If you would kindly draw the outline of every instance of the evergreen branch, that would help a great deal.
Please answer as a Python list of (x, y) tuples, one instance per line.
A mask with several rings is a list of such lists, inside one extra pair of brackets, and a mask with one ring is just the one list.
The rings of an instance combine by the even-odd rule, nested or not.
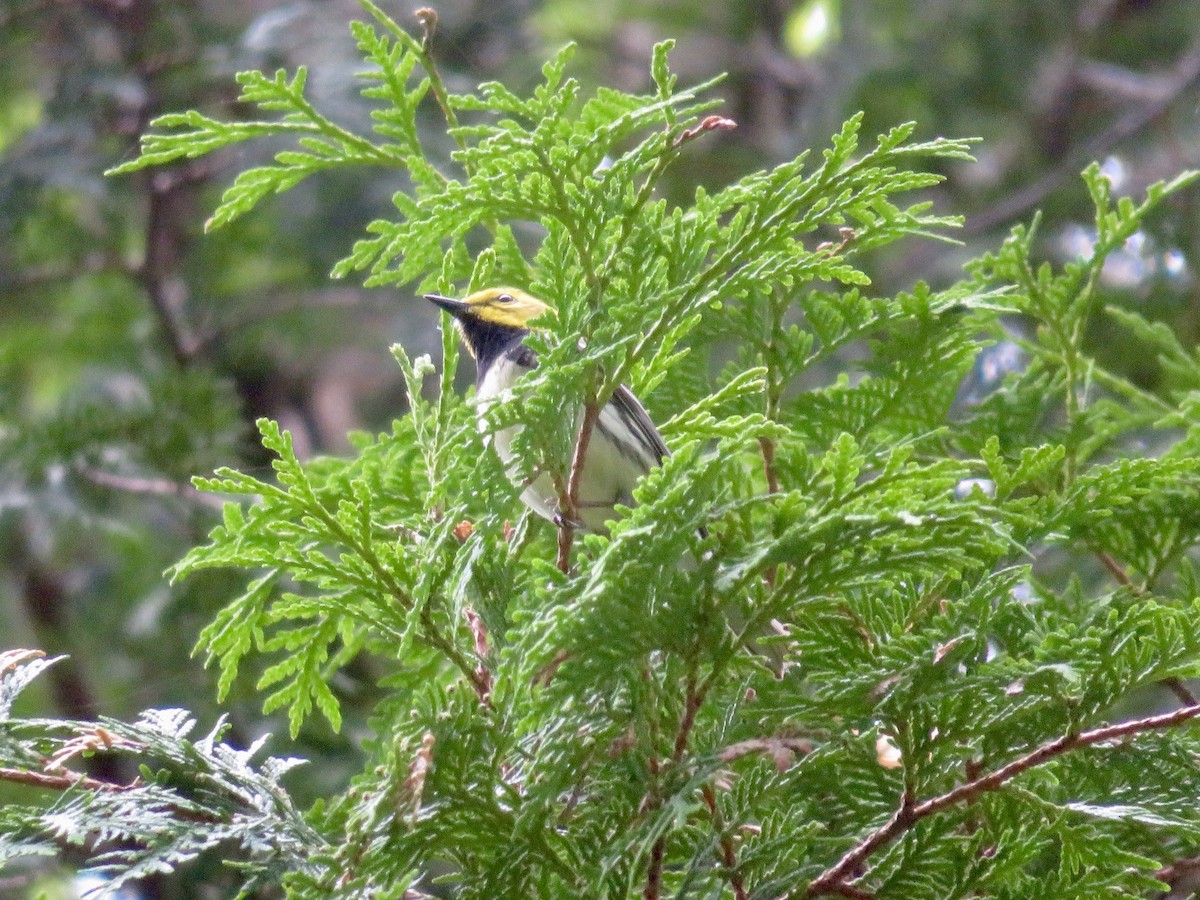
[(42, 772), (4, 767), (0, 767), (0, 780), (32, 787), (63, 791), (77, 788), (89, 791), (122, 791), (138, 785), (121, 785), (108, 782), (79, 773), (53, 775)]
[[(783, 379), (778, 367), (777, 337), (781, 330), (786, 303), (777, 290), (770, 293), (767, 304), (768, 321), (764, 332), (761, 349), (762, 358), (767, 369), (764, 394), (764, 414), (769, 420), (778, 421), (780, 414), (780, 403), (784, 386)], [(778, 494), (780, 486), (775, 464), (775, 443), (768, 434), (759, 437), (760, 452), (763, 460), (763, 468), (769, 494)], [(771, 573), (768, 577), (773, 580), (775, 574)]]
[(921, 821), (959, 803), (973, 800), (983, 793), (998, 790), (1011, 780), (1029, 770), (1052, 761), (1071, 751), (1111, 740), (1178, 726), (1200, 716), (1200, 704), (1194, 704), (1167, 713), (1095, 728), (1088, 731), (1069, 733), (1045, 744), (992, 772), (972, 779), (945, 793), (919, 803), (906, 793), (897, 810), (887, 822), (861, 840), (836, 863), (824, 871), (808, 885), (803, 896), (845, 895), (843, 889), (864, 876), (856, 874), (874, 853), (897, 839)]
[[(715, 673), (702, 683), (698, 683), (695, 668), (695, 661), (691, 660), (685, 688), (684, 708), (673, 744), (671, 762), (676, 765), (681, 762), (687, 750), (689, 739), (696, 722), (696, 717), (712, 684)], [(647, 883), (643, 894), (644, 900), (658, 900), (661, 888), (663, 866), (668, 831), (664, 829), (652, 846), (647, 869)], [(648, 809), (662, 802), (657, 795), (657, 764), (652, 765), (653, 788), (642, 803)]]
[[(140, 778), (128, 784), (117, 784), (74, 772), (58, 775), (28, 770), (0, 767), (0, 781), (42, 789), (61, 791), (81, 790), (86, 792), (107, 793), (122, 793), (135, 791), (144, 786)], [(217, 824), (225, 820), (208, 812), (180, 805), (168, 807), (169, 814), (182, 820), (205, 824)]]
[(591, 245), (577, 218), (570, 212), (578, 205), (573, 203), (564, 186), (562, 169), (554, 165), (544, 149), (535, 142), (531, 142), (530, 147), (541, 168), (542, 172), (553, 189), (558, 206), (552, 212), (554, 218), (562, 224), (565, 229), (577, 256), (589, 289), (590, 306), (594, 309), (601, 303), (602, 283), (592, 255)]
[(408, 32), (401, 28), (371, 0), (359, 0), (360, 4), (400, 43), (417, 57), (430, 80), (430, 87), (447, 123), (449, 130), (460, 150), (467, 150), (465, 139), (458, 130), (458, 119), (450, 102), (444, 82), (432, 56), (432, 42), (438, 23), (437, 11), (426, 6), (415, 11), (414, 15), (422, 29), (422, 39), (419, 43)]
[[(353, 550), (363, 559), (391, 596), (406, 610), (412, 610), (414, 601), (379, 558), (368, 538), (360, 540), (341, 524), (337, 516), (328, 510), (323, 503), (317, 502), (308, 505), (308, 511), (321, 521), (336, 539)], [(482, 699), (488, 695), (490, 689), (480, 674), (453, 642), (443, 634), (433, 618), (431, 610), (427, 604), (420, 609), (419, 618), (423, 628), (420, 637), (426, 644), (442, 653), (467, 679), (478, 696)]]
[[(447, 123), (449, 132), (461, 151), (467, 148), (465, 137), (459, 133), (457, 116), (449, 100), (448, 93), (443, 80), (432, 55), (432, 42), (437, 26), (437, 13), (433, 8), (423, 7), (414, 13), (423, 29), (423, 36), (417, 56), (429, 77), (431, 89)], [(406, 37), (407, 32), (402, 32)]]
[(702, 796), (719, 837), (721, 851), (720, 858), (734, 893), (735, 900), (750, 900), (742, 875), (738, 870), (738, 862), (733, 841), (716, 801), (714, 793), (710, 785), (706, 784), (702, 787)]
[[(1112, 555), (1106, 551), (1100, 550), (1095, 553), (1104, 567), (1114, 578), (1121, 585), (1139, 596), (1146, 594), (1146, 588), (1133, 580), (1128, 573)], [(1186, 706), (1196, 705), (1200, 700), (1178, 676), (1170, 676), (1161, 680), (1160, 683), (1174, 694), (1178, 700)]]
[(732, 119), (714, 115), (707, 117), (695, 126), (684, 130), (673, 138), (660, 152), (642, 184), (632, 204), (628, 206), (622, 216), (617, 237), (613, 240), (609, 254), (600, 267), (599, 280), (601, 291), (609, 280), (609, 271), (629, 240), (638, 217), (651, 197), (658, 182), (678, 156), (681, 149), (685, 144), (708, 132), (734, 129), (738, 126)]

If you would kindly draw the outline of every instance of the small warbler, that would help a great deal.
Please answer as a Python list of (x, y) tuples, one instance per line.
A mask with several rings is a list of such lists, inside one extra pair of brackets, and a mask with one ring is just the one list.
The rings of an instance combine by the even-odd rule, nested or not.
[[(670, 454), (662, 438), (639, 401), (624, 385), (619, 386), (601, 409), (591, 434), (579, 481), (578, 501), (572, 525), (592, 532), (607, 533), (606, 521), (615, 517), (614, 504), (633, 505), (632, 491), (641, 477)], [(481, 290), (460, 301), (431, 293), (424, 297), (453, 316), (466, 346), (477, 363), (476, 389), (480, 428), (486, 428), (485, 409), (513, 386), (517, 379), (537, 366), (536, 353), (524, 343), (534, 319), (553, 310), (546, 303), (527, 293), (507, 286)], [(553, 522), (561, 522), (560, 495), (551, 477), (542, 471), (523, 489), (522, 500), (531, 510)], [(513, 463), (512, 440), (520, 425), (493, 434), (493, 444), (505, 465)]]

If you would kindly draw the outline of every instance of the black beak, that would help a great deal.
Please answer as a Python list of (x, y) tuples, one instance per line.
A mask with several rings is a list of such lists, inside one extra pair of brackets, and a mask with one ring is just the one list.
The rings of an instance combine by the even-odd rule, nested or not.
[(424, 298), (449, 313), (456, 318), (459, 318), (470, 309), (469, 305), (463, 301), (434, 294), (425, 294)]

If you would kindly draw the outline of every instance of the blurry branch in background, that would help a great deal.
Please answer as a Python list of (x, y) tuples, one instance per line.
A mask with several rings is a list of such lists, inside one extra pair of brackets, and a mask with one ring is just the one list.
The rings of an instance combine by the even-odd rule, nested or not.
[(219, 498), (204, 494), (188, 482), (172, 482), (160, 478), (123, 475), (96, 468), (84, 466), (78, 469), (83, 476), (97, 485), (132, 494), (142, 494), (156, 496), (177, 497), (204, 506), (219, 510), (224, 506), (224, 502)]
[[(1076, 146), (1068, 147), (1063, 158), (1030, 183), (987, 208), (969, 215), (963, 231), (968, 236), (979, 235), (1013, 222), (1045, 200), (1051, 193), (1073, 180), (1088, 162), (1104, 158), (1124, 141), (1144, 131), (1172, 110), (1186, 93), (1200, 85), (1200, 32), (1191, 44), (1180, 54), (1168, 74), (1158, 76), (1150, 83), (1136, 73), (1129, 73), (1127, 81), (1137, 81), (1140, 97), (1133, 92), (1125, 96), (1126, 107), (1109, 126)], [(1161, 176), (1145, 178), (1147, 183)]]

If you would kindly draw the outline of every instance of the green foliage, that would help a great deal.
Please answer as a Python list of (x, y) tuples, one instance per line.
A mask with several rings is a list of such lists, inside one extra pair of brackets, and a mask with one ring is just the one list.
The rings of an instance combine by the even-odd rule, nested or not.
[[(558, 312), (532, 340), (542, 365), (487, 415), (486, 429), (525, 424), (514, 444), (525, 469), (568, 479), (577, 409), (631, 382), (657, 415), (674, 455), (639, 485), (636, 505), (607, 534), (577, 541), (568, 572), (555, 567), (556, 530), (521, 511), (515, 489), (477, 431), (472, 404), (455, 394), (456, 338), (444, 328), (441, 368), (394, 347), (412, 405), (388, 434), (358, 438), (355, 457), (301, 462), (276, 422), (258, 423), (275, 472), (269, 481), (225, 468), (197, 486), (254, 502), (226, 504), (224, 522), (172, 570), (177, 578), (211, 567), (244, 569), (249, 584), (201, 635), (197, 650), (218, 667), (224, 695), (251, 654), (272, 660), (259, 681), (267, 709), (286, 708), (294, 734), (315, 711), (339, 728), (338, 670), (370, 658), (388, 692), (376, 712), (362, 775), (300, 822), (278, 782), (284, 763), (258, 766), (209, 737), (190, 744), (182, 714), (152, 713), (130, 727), (106, 722), (121, 752), (170, 761), (170, 777), (110, 792), (73, 790), (47, 816), (32, 806), (0, 817), (6, 832), (36, 853), (54, 840), (128, 838), (140, 848), (98, 858), (124, 877), (178, 864), (219, 840), (237, 840), (252, 863), (246, 885), (276, 876), (297, 896), (398, 896), (415, 882), (442, 877), (458, 897), (844, 895), (886, 897), (1144, 896), (1160, 887), (1154, 870), (1200, 844), (1196, 735), (1179, 719), (1131, 721), (1116, 744), (1095, 728), (1200, 671), (1200, 604), (1191, 559), (1200, 536), (1200, 430), (1195, 426), (1200, 359), (1159, 324), (1099, 299), (1103, 263), (1190, 174), (1150, 189), (1143, 204), (1114, 199), (1095, 167), (1085, 173), (1099, 236), (1092, 257), (1057, 268), (1033, 263), (1035, 228), (1016, 228), (1001, 250), (970, 265), (962, 284), (877, 298), (855, 260), (861, 252), (958, 223), (905, 196), (939, 180), (922, 168), (968, 157), (964, 140), (913, 141), (913, 124), (864, 143), (854, 116), (818, 161), (800, 158), (677, 206), (655, 196), (661, 175), (697, 140), (710, 140), (733, 124), (710, 114), (709, 85), (678, 89), (662, 44), (652, 58), (653, 92), (640, 96), (603, 89), (584, 100), (561, 52), (528, 98), (492, 83), (466, 95), (447, 92), (425, 47), (366, 3), (375, 25), (356, 23), (353, 34), (371, 67), (364, 94), (382, 104), (369, 137), (347, 133), (304, 99), (304, 76), (242, 74), (243, 99), (281, 119), (227, 124), (192, 113), (161, 117), (126, 172), (266, 135), (294, 137), (298, 148), (238, 177), (209, 223), (218, 226), (321, 169), (364, 163), (404, 166), (412, 185), (334, 272), (447, 293), (510, 281), (547, 298)], [(1104, 368), (1087, 343), (1088, 326), (1103, 315), (1158, 356), (1174, 388), (1159, 396)], [(54, 724), (11, 720), (0, 689), (0, 766), (30, 766), (56, 751)], [(435, 97), (457, 147), (453, 174), (436, 170), (422, 150), (417, 114)], [(969, 397), (963, 381), (996, 344), (1019, 346), (1024, 362)]]
[[(282, 876), (312, 870), (312, 855), (328, 851), (322, 836), (307, 824), (279, 780), (303, 760), (268, 757), (257, 762), (265, 737), (241, 751), (220, 740), (229, 727), (223, 720), (199, 740), (190, 737), (197, 723), (183, 710), (149, 710), (131, 724), (101, 717), (99, 722), (18, 719), (11, 715), (12, 702), (29, 683), (55, 660), (37, 659), (18, 651), (0, 658), (6, 664), (0, 678), (0, 757), (5, 765), (19, 764), (44, 776), (38, 786), (54, 786), (65, 792), (48, 805), (5, 810), (5, 833), (0, 839), (0, 863), (34, 853), (52, 853), (55, 846), (110, 847), (93, 859), (92, 871), (107, 878), (104, 891), (113, 892), (144, 877), (171, 870), (216, 847), (236, 847), (248, 858), (241, 868), (246, 889), (278, 882)], [(99, 752), (130, 752), (142, 763), (139, 781), (119, 789), (73, 773), (65, 766), (70, 759)]]

